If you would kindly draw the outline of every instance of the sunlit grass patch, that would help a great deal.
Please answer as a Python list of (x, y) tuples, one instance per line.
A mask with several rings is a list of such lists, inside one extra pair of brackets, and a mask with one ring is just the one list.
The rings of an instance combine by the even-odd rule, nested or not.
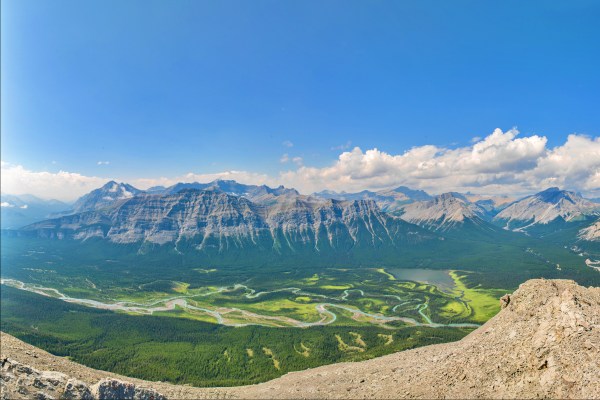
[(355, 343), (359, 346), (363, 348), (366, 348), (367, 346), (363, 339), (361, 334), (354, 332), (349, 332), (350, 335), (353, 336), (354, 340)]
[(377, 336), (385, 340), (384, 346), (387, 346), (393, 343), (394, 339), (392, 334), (384, 334), (379, 333)]
[(278, 359), (275, 356), (272, 350), (266, 347), (263, 347), (262, 349), (264, 353), (267, 357), (271, 358), (272, 361), (275, 369), (280, 370), (280, 363)]
[(500, 308), (499, 299), (506, 291), (499, 289), (494, 289), (468, 288), (461, 279), (465, 276), (459, 274), (459, 271), (450, 271), (450, 275), (453, 279), (456, 286), (454, 294), (458, 296), (462, 294), (464, 299), (472, 310), (472, 315), (470, 319), (475, 322), (480, 323), (485, 322), (499, 312)]
[(193, 270), (206, 274), (211, 273), (218, 271), (214, 268), (209, 269), (197, 268)]
[(294, 299), (295, 302), (306, 303), (310, 302), (311, 300), (311, 298), (307, 296), (299, 296)]
[(353, 346), (346, 343), (339, 334), (335, 334), (335, 337), (338, 343), (338, 349), (343, 352), (364, 352), (365, 350), (364, 348), (356, 346)]
[(322, 288), (320, 289), (331, 290), (343, 290), (350, 289), (354, 286), (350, 285), (323, 285), (318, 287)]
[(376, 271), (386, 276), (387, 276), (388, 280), (396, 281), (395, 280), (397, 279), (394, 276), (386, 271), (385, 270), (384, 268), (377, 268)]
[(301, 350), (296, 349), (296, 347), (294, 344), (294, 349), (296, 352), (297, 353), (307, 358), (310, 356), (310, 348), (303, 344), (305, 343), (301, 342), (300, 343), (300, 348)]

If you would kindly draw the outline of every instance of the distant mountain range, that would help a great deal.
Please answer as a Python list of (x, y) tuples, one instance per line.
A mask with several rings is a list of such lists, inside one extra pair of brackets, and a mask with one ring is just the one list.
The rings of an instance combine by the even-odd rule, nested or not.
[(8, 195), (2, 194), (0, 197), (1, 209), (1, 213), (0, 217), (2, 228), (15, 229), (50, 217), (55, 213), (69, 208), (69, 205), (57, 200), (46, 200), (30, 195)]
[(498, 213), (493, 219), (499, 223), (505, 224), (505, 228), (515, 230), (524, 231), (536, 225), (545, 225), (557, 222), (561, 222), (584, 221), (595, 218), (600, 217), (600, 208), (598, 204), (584, 199), (579, 195), (573, 192), (561, 190), (558, 188), (554, 187), (524, 198), (511, 204)]
[[(127, 184), (112, 181), (78, 199), (70, 208), (65, 203), (37, 201), (30, 204), (44, 204), (46, 208), (19, 220), (8, 213), (24, 212), (23, 199), (3, 196), (2, 228), (14, 228), (28, 224), (21, 231), (45, 237), (77, 239), (103, 238), (115, 243), (149, 243), (155, 245), (172, 244), (178, 248), (212, 249), (220, 252), (235, 248), (246, 248), (255, 245), (276, 251), (295, 251), (301, 248), (311, 248), (318, 252), (325, 248), (384, 247), (394, 248), (408, 243), (432, 240), (438, 236), (494, 235), (512, 231), (540, 237), (556, 231), (568, 232), (566, 242), (587, 241), (600, 241), (597, 225), (600, 217), (600, 204), (584, 199), (577, 193), (551, 188), (516, 201), (507, 196), (485, 197), (453, 192), (432, 196), (423, 191), (400, 187), (394, 189), (353, 193), (325, 191), (306, 196), (283, 186), (273, 188), (263, 185), (245, 185), (229, 180), (219, 180), (208, 183), (181, 183), (168, 187), (155, 187), (144, 191)], [(22, 225), (13, 221), (26, 221)]]
[(404, 206), (402, 210), (401, 218), (407, 221), (435, 231), (446, 231), (463, 228), (468, 224), (490, 230), (498, 229), (487, 222), (489, 219), (488, 211), (477, 203), (470, 202), (465, 196), (458, 193), (451, 192), (436, 196), (430, 200), (411, 203)]
[(432, 196), (421, 190), (413, 190), (404, 186), (393, 189), (388, 189), (375, 192), (366, 190), (354, 193), (328, 191), (316, 192), (312, 196), (325, 199), (348, 200), (370, 200), (375, 201), (382, 210), (386, 212), (393, 212), (400, 209), (405, 205), (417, 201), (430, 200)]

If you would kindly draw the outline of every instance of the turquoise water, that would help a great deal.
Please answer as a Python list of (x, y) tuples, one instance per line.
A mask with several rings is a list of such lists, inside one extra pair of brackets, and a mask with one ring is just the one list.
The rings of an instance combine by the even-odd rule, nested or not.
[(405, 268), (393, 268), (391, 269), (386, 269), (386, 271), (393, 275), (396, 279), (421, 282), (436, 285), (441, 290), (449, 292), (454, 288), (454, 281), (450, 276), (448, 270), (437, 270), (417, 268), (413, 269)]

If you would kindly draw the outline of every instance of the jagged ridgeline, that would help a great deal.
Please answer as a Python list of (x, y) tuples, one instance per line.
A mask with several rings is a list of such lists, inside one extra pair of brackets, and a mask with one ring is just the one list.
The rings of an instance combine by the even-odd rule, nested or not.
[(342, 201), (301, 196), (278, 196), (268, 203), (256, 203), (246, 198), (212, 190), (184, 189), (174, 194), (139, 194), (129, 198), (119, 199), (107, 207), (100, 207), (32, 224), (19, 231), (18, 236), (86, 241), (97, 238), (118, 245), (137, 246), (140, 253), (156, 251), (171, 251), (184, 254), (195, 253), (228, 259), (257, 256), (271, 258), (293, 256), (334, 260), (345, 255), (359, 262), (387, 259), (403, 251), (409, 252), (424, 245), (434, 245), (442, 240), (439, 236), (382, 212), (373, 200)]
[(597, 271), (585, 265), (582, 251), (597, 253), (597, 236), (594, 223), (600, 215), (600, 205), (583, 199), (577, 194), (553, 188), (514, 202), (507, 196), (485, 199), (453, 192), (434, 196), (403, 187), (375, 192), (341, 193), (326, 191), (307, 196), (282, 186), (275, 188), (218, 180), (207, 184), (189, 183), (139, 190), (127, 184), (110, 182), (80, 198), (70, 210), (15, 230), (3, 230), (3, 259), (9, 267), (24, 266), (28, 259), (11, 257), (25, 254), (36, 246), (42, 246), (48, 251), (61, 251), (72, 256), (79, 254), (87, 263), (104, 262), (108, 258), (135, 263), (171, 265), (177, 268), (204, 265), (258, 267), (368, 267), (383, 266), (463, 269), (480, 273), (473, 283), (486, 283), (492, 287), (514, 287), (526, 279), (538, 277), (575, 279), (582, 284), (596, 284), (599, 280)]

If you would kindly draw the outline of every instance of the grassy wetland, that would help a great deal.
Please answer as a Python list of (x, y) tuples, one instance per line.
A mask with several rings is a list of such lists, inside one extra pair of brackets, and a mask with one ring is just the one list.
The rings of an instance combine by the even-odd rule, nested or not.
[(253, 265), (226, 266), (193, 260), (175, 264), (172, 257), (142, 257), (126, 258), (105, 248), (95, 254), (89, 244), (82, 250), (56, 243), (51, 246), (29, 244), (20, 250), (18, 240), (2, 256), (2, 330), (49, 351), (92, 367), (150, 380), (158, 379), (201, 386), (240, 385), (269, 380), (288, 372), (336, 362), (362, 360), (420, 346), (459, 340), (499, 311), (498, 297), (515, 288), (510, 285), (498, 288), (495, 281), (485, 282), (485, 274), (470, 267), (420, 268), (412, 264), (360, 266), (331, 265), (318, 267), (298, 262), (298, 266), (280, 265), (263, 266)]

